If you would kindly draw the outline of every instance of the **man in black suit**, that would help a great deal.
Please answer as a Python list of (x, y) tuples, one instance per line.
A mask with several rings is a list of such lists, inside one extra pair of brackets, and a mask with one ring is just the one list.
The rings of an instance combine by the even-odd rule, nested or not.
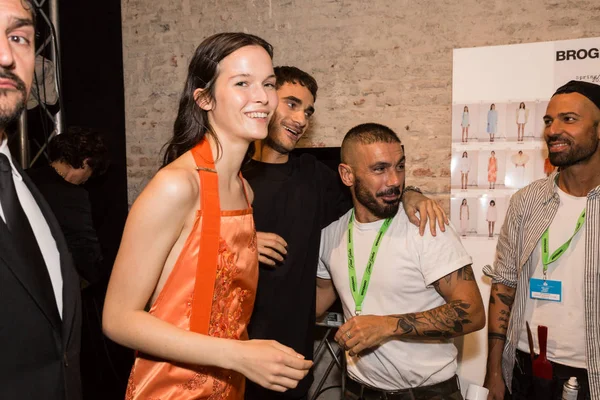
[(33, 78), (35, 57), (34, 30), (35, 11), (30, 2), (25, 0), (0, 0), (0, 94), (0, 363), (0, 400), (22, 399), (81, 400), (79, 369), (79, 356), (81, 320), (81, 306), (79, 296), (79, 280), (59, 226), (49, 207), (31, 181), (9, 154), (7, 127), (19, 118), (24, 109)]

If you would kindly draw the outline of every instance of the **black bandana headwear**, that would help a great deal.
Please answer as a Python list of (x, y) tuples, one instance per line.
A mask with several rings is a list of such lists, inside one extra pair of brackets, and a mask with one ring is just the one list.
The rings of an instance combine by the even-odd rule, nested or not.
[(586, 97), (595, 104), (598, 109), (600, 109), (600, 85), (594, 84), (589, 82), (572, 80), (557, 89), (553, 96), (561, 94), (578, 93)]

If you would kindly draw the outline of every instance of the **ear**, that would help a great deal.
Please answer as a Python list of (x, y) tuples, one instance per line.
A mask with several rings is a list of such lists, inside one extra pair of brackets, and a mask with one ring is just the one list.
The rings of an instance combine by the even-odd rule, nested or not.
[(354, 174), (352, 169), (348, 164), (340, 163), (338, 167), (338, 171), (340, 175), (342, 181), (346, 186), (351, 187), (354, 185)]
[(193, 92), (194, 99), (196, 103), (199, 107), (205, 111), (209, 111), (213, 109), (213, 102), (208, 100), (207, 96), (205, 96), (204, 91), (206, 89), (198, 88)]

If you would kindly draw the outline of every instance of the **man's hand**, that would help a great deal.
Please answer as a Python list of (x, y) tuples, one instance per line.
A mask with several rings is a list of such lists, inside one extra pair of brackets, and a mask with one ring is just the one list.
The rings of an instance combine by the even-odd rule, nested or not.
[(287, 253), (287, 242), (281, 237), (275, 233), (257, 232), (257, 244), (259, 257), (258, 258), (261, 263), (272, 266), (275, 266), (277, 262), (283, 262), (284, 257)]
[(362, 316), (356, 316), (352, 318), (339, 328), (334, 339), (341, 347), (349, 351), (350, 356), (358, 355), (362, 351), (377, 346), (389, 337), (389, 333), (395, 326), (388, 317), (371, 315), (366, 315)]
[[(432, 236), (436, 236), (436, 223), (442, 232), (445, 232), (445, 225), (450, 224), (447, 216), (443, 209), (434, 201), (423, 195), (415, 191), (410, 190), (404, 192), (402, 198), (402, 203), (410, 222), (419, 227), (419, 230), (421, 237), (424, 233), (427, 222), (429, 221), (430, 229)], [(416, 214), (418, 210), (420, 217), (420, 220)]]
[(501, 371), (496, 372), (492, 372), (488, 371), (485, 376), (484, 387), (489, 389), (488, 400), (503, 400), (505, 395), (505, 389), (506, 391), (504, 380)]

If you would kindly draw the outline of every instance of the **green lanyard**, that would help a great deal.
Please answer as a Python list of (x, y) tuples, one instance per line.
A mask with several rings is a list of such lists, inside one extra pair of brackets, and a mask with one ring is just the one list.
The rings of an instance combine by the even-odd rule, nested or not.
[(578, 218), (574, 233), (568, 240), (550, 255), (549, 254), (549, 228), (546, 229), (542, 236), (542, 258), (544, 279), (546, 279), (547, 272), (549, 264), (559, 259), (569, 247), (572, 240), (581, 228), (585, 221), (586, 209), (584, 209)]
[(348, 266), (350, 281), (350, 286), (355, 305), (355, 314), (360, 315), (362, 311), (362, 306), (368, 287), (376, 256), (383, 236), (388, 229), (393, 219), (393, 218), (386, 219), (381, 227), (373, 244), (367, 265), (363, 277), (360, 288), (360, 292), (358, 289), (354, 258), (353, 233), (354, 209), (352, 211), (348, 226)]

